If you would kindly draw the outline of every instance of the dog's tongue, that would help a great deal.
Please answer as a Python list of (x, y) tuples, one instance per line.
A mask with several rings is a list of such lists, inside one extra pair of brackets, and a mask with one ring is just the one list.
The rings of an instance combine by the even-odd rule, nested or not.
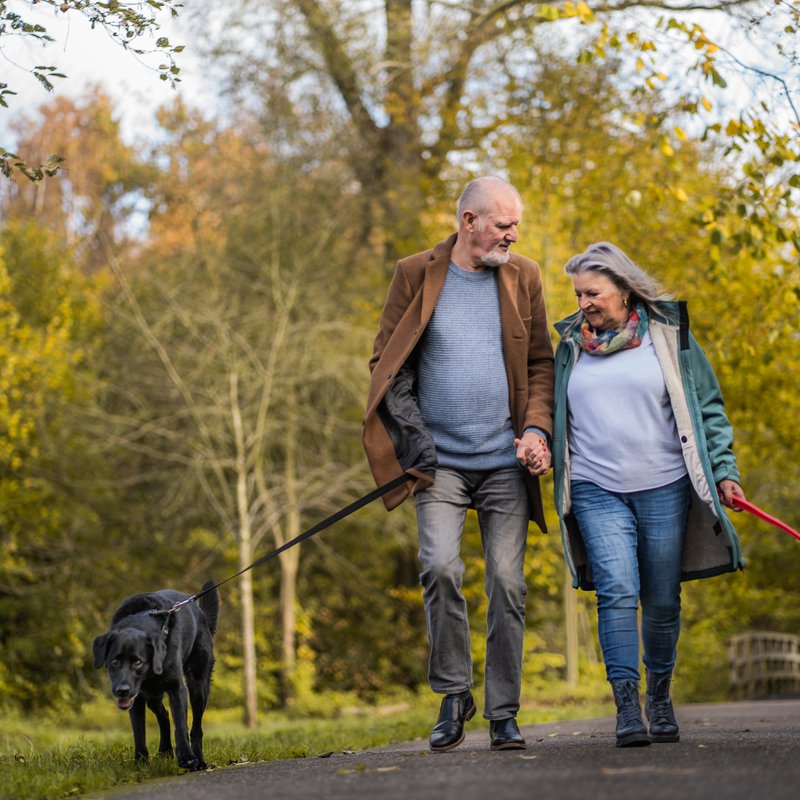
[(121, 698), (117, 699), (117, 703), (120, 710), (128, 710), (134, 702), (135, 697), (130, 697), (128, 698)]

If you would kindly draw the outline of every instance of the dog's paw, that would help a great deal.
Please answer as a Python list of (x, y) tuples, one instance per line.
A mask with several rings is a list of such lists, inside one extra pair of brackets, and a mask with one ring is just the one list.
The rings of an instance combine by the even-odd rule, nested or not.
[(207, 769), (207, 764), (203, 761), (192, 758), (177, 761), (179, 767), (188, 771), (202, 771)]

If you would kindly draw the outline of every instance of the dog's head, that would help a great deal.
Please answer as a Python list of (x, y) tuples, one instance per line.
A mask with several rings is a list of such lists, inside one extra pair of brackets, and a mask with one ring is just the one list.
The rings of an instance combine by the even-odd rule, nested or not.
[(111, 683), (112, 693), (120, 709), (129, 710), (139, 692), (143, 682), (149, 675), (162, 675), (166, 652), (166, 638), (162, 632), (154, 633), (135, 628), (124, 628), (111, 631), (96, 638), (93, 644), (94, 659), (96, 668), (106, 665)]

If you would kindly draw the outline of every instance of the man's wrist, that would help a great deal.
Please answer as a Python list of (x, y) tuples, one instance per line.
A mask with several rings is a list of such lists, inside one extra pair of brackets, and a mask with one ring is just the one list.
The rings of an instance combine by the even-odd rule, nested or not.
[(528, 433), (532, 433), (538, 436), (543, 439), (549, 450), (550, 445), (550, 441), (549, 436), (545, 431), (539, 428), (531, 426), (525, 429), (523, 435), (523, 436)]

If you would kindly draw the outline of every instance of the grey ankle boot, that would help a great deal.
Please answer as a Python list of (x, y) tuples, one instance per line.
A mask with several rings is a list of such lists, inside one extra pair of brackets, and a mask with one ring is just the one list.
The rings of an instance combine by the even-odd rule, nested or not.
[(639, 694), (639, 682), (632, 680), (624, 680), (620, 681), (612, 681), (611, 684), (617, 709), (616, 734), (616, 743), (617, 747), (639, 746), (650, 745), (650, 740), (642, 718)]
[(670, 696), (671, 673), (653, 673), (647, 672), (647, 682), (645, 712), (650, 725), (650, 741), (662, 743), (680, 741), (679, 731)]

